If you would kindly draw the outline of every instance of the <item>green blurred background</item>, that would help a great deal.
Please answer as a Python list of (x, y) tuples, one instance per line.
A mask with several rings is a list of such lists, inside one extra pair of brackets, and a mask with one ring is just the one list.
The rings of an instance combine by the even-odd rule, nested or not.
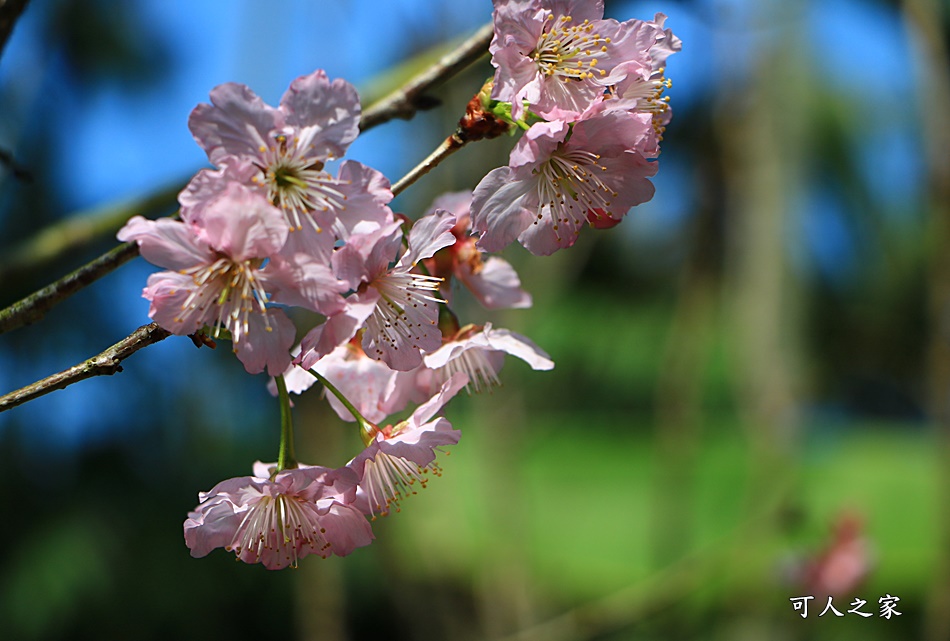
[[(947, 45), (950, 5), (937, 0), (607, 2), (607, 16), (647, 18), (662, 10), (685, 46), (668, 64), (674, 117), (664, 142), (655, 198), (610, 231), (583, 230), (576, 247), (544, 259), (507, 249), (535, 303), (532, 309), (490, 314), (462, 298), (462, 321), (489, 322), (529, 335), (557, 362), (554, 371), (537, 373), (512, 360), (493, 393), (453, 400), (447, 415), (464, 436), (441, 462), (444, 473), (394, 515), (374, 522), (376, 543), (344, 559), (306, 559), (296, 571), (272, 572), (238, 563), (224, 551), (192, 560), (182, 542), (181, 524), (199, 492), (277, 456), (278, 405), (225, 349), (196, 351), (188, 340), (171, 338), (129, 358), (121, 375), (84, 382), (0, 415), (5, 542), (0, 548), (0, 640), (247, 638), (540, 641), (950, 639), (950, 152), (950, 78)], [(400, 78), (385, 70), (472, 31), (491, 16), (489, 1), (310, 2), (31, 1), (0, 60), (0, 148), (14, 158), (0, 165), (0, 300), (5, 306), (113, 246), (114, 227), (53, 260), (41, 260), (26, 242), (50, 224), (101, 219), (103, 207), (180, 185), (206, 161), (186, 130), (187, 112), (221, 81), (246, 82), (273, 105), (292, 78), (320, 67), (376, 96)], [(152, 267), (137, 259), (55, 309), (43, 322), (0, 336), (0, 394), (94, 355), (147, 321), (147, 303), (138, 296)], [(443, 105), (408, 122), (391, 123), (361, 137), (347, 154), (397, 179), (448, 134), (491, 68), (485, 59), (435, 92)], [(438, 193), (472, 188), (489, 169), (506, 163), (512, 139), (467, 147), (394, 202), (394, 209), (417, 217)], [(341, 466), (359, 450), (359, 439), (312, 393), (297, 402), (298, 455), (307, 462)], [(859, 597), (872, 617), (819, 615), (830, 593), (843, 614)], [(899, 616), (882, 618), (878, 598), (897, 595)], [(789, 599), (812, 594), (807, 620)], [(151, 214), (171, 212), (167, 196)]]

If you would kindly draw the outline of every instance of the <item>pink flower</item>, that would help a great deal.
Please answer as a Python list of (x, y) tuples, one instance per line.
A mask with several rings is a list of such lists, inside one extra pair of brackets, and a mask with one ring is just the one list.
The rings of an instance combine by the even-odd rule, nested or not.
[(399, 511), (399, 501), (414, 492), (414, 485), (426, 486), (430, 472), (439, 475), (442, 471), (435, 462), (436, 453), (440, 447), (457, 444), (461, 433), (454, 429), (446, 418), (432, 418), (468, 381), (464, 373), (457, 373), (444, 383), (438, 393), (415, 410), (409, 418), (393, 426), (376, 428), (366, 449), (346, 465), (359, 476), (359, 487), (354, 505), (373, 518), (378, 514), (388, 515), (393, 505)]
[(249, 373), (258, 373), (266, 367), (271, 375), (281, 374), (290, 362), (289, 349), (294, 342), (295, 328), (282, 311), (267, 306), (269, 302), (283, 298), (325, 313), (337, 312), (343, 305), (341, 293), (346, 285), (334, 278), (327, 267), (311, 262), (291, 264), (277, 256), (287, 238), (288, 230), (279, 211), (262, 197), (236, 183), (230, 183), (202, 211), (201, 216), (192, 224), (166, 219), (150, 221), (138, 216), (132, 218), (117, 234), (120, 240), (137, 242), (144, 257), (153, 263), (171, 270), (151, 275), (143, 294), (151, 303), (149, 314), (163, 328), (177, 335), (191, 334), (208, 325), (217, 337), (223, 329), (229, 331), (236, 353)]
[(408, 249), (393, 267), (388, 267), (398, 253), (402, 243), (402, 234), (399, 222), (352, 237), (333, 256), (334, 271), (356, 292), (346, 300), (346, 308), (309, 332), (301, 343), (302, 356), (297, 361), (306, 369), (338, 346), (348, 341), (365, 325), (362, 347), (369, 357), (384, 361), (391, 368), (402, 371), (410, 370), (422, 363), (422, 352), (433, 351), (441, 345), (441, 333), (437, 325), (439, 299), (437, 295), (440, 279), (414, 272), (417, 263), (454, 242), (451, 230), (456, 220), (450, 213), (423, 217), (414, 224), (408, 237)]
[(603, 19), (603, 0), (494, 0), (494, 18), (495, 35), (490, 47), (492, 62), (496, 69), (492, 99), (512, 103), (512, 117), (519, 120), (523, 115), (525, 101), (533, 112), (547, 119), (573, 119), (602, 98), (607, 81), (618, 64), (638, 57), (639, 42), (636, 35), (641, 21), (630, 20), (622, 23), (612, 19)]
[(653, 198), (654, 188), (648, 177), (655, 174), (657, 165), (648, 161), (637, 149), (650, 131), (650, 123), (622, 111), (611, 111), (604, 113), (593, 112), (571, 125), (562, 121), (539, 123), (532, 126), (517, 143), (511, 154), (509, 166), (493, 170), (476, 186), (472, 208), (473, 228), (480, 236), (478, 246), (487, 251), (499, 251), (516, 239), (535, 255), (547, 255), (573, 245), (582, 225), (589, 220), (590, 212), (620, 221), (631, 207)]
[(238, 559), (247, 563), (261, 563), (268, 569), (281, 569), (289, 566), (296, 567), (299, 560), (313, 553), (325, 558), (332, 554), (345, 557), (356, 548), (368, 545), (374, 538), (364, 515), (350, 504), (355, 494), (356, 475), (346, 468), (332, 471), (324, 467), (306, 466), (274, 473), (272, 467), (257, 461), (253, 476), (230, 479), (217, 484), (211, 491), (199, 493), (199, 504), (184, 523), (184, 537), (193, 557), (201, 558), (217, 547), (233, 551)]
[[(189, 117), (189, 128), (214, 165), (221, 167), (242, 163), (251, 165), (255, 170), (244, 178), (256, 186), (284, 213), (289, 228), (296, 233), (290, 236), (291, 252), (312, 251), (326, 258), (326, 246), (333, 247), (333, 238), (327, 244), (325, 228), (336, 226), (338, 217), (349, 208), (346, 218), (350, 227), (358, 220), (373, 220), (378, 224), (389, 222), (393, 215), (386, 205), (392, 197), (388, 181), (377, 171), (353, 162), (344, 163), (336, 179), (324, 170), (325, 162), (341, 156), (358, 134), (361, 109), (357, 92), (350, 84), (339, 78), (331, 82), (323, 70), (295, 79), (276, 108), (267, 105), (246, 86), (234, 83), (221, 84), (210, 92), (211, 104), (199, 104)], [(215, 179), (208, 174), (203, 179)]]
[(456, 216), (457, 221), (452, 230), (455, 240), (454, 244), (441, 250), (425, 262), (430, 274), (443, 278), (441, 294), (451, 306), (451, 280), (453, 276), (467, 288), (485, 308), (492, 309), (526, 308), (532, 305), (531, 296), (521, 288), (521, 282), (514, 268), (504, 259), (494, 256), (485, 258), (484, 253), (476, 247), (477, 236), (471, 235), (471, 215), (472, 191), (445, 194), (434, 201), (426, 215), (448, 210)]
[(665, 14), (657, 13), (653, 22), (641, 22), (637, 35), (640, 54), (639, 58), (618, 65), (608, 80), (613, 83), (611, 90), (612, 98), (594, 106), (610, 110), (622, 109), (638, 114), (644, 114), (650, 116), (653, 133), (644, 140), (639, 150), (649, 157), (656, 157), (659, 153), (659, 143), (671, 118), (671, 112), (668, 100), (662, 93), (671, 86), (671, 81), (665, 77), (665, 64), (668, 56), (681, 50), (681, 41), (668, 29), (662, 29), (666, 19)]
[(474, 387), (475, 393), (499, 385), (498, 373), (503, 366), (505, 354), (515, 356), (526, 362), (535, 370), (553, 370), (554, 363), (545, 352), (527, 338), (506, 329), (494, 329), (489, 322), (483, 327), (469, 325), (461, 329), (455, 337), (445, 342), (441, 348), (424, 357), (425, 368), (419, 374), (419, 383), (424, 388), (437, 388), (458, 372), (465, 373), (468, 380), (467, 388)]

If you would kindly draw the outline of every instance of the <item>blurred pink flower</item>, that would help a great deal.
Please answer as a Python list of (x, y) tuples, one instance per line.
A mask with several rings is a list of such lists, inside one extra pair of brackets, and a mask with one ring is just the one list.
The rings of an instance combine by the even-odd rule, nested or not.
[(230, 479), (217, 484), (211, 491), (199, 493), (199, 505), (184, 522), (184, 537), (193, 557), (201, 558), (217, 547), (233, 551), (238, 559), (247, 563), (261, 563), (268, 569), (281, 569), (289, 566), (296, 567), (299, 560), (313, 553), (325, 558), (331, 555), (346, 556), (358, 547), (368, 545), (374, 538), (369, 524), (361, 512), (350, 505), (355, 493), (356, 475), (346, 468), (335, 470), (313, 466), (303, 466), (274, 473), (271, 466), (256, 462), (253, 476)]
[[(323, 376), (339, 390), (364, 418), (375, 423), (394, 413), (402, 411), (410, 400), (414, 400), (417, 396), (415, 389), (415, 372), (402, 372), (391, 369), (385, 363), (368, 357), (358, 343), (358, 339), (354, 338), (314, 363), (312, 368)], [(283, 376), (289, 393), (299, 394), (313, 386), (317, 379), (308, 371), (293, 364)], [(335, 395), (327, 393), (326, 398), (341, 420), (352, 422), (357, 420)], [(276, 386), (272, 385), (268, 387), (273, 395), (277, 394)]]
[(435, 200), (426, 215), (446, 211), (456, 215), (457, 222), (451, 230), (455, 238), (454, 244), (441, 250), (424, 262), (430, 273), (443, 279), (440, 291), (444, 299), (451, 305), (452, 301), (452, 277), (463, 284), (485, 308), (492, 309), (528, 308), (532, 303), (532, 297), (521, 288), (521, 282), (516, 271), (508, 262), (498, 256), (484, 257), (484, 253), (476, 247), (477, 237), (471, 234), (471, 215), (472, 191), (465, 191), (444, 194)]

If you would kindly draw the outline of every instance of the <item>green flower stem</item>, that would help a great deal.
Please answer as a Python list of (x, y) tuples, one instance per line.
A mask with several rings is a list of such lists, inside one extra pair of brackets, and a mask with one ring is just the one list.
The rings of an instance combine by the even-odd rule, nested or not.
[(281, 438), (277, 466), (277, 472), (287, 469), (297, 469), (297, 462), (295, 458), (293, 426), (289, 396), (283, 376), (276, 376), (275, 379), (279, 395), (281, 414)]
[(378, 431), (377, 426), (366, 419), (346, 397), (330, 382), (323, 376), (314, 369), (309, 369), (309, 373), (339, 400), (355, 418), (361, 429), (361, 435), (365, 443), (371, 442)]

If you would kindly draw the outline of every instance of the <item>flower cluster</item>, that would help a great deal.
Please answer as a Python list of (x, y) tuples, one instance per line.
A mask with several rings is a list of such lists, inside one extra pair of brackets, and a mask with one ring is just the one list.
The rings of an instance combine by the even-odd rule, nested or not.
[(472, 215), (479, 246), (488, 251), (499, 251), (516, 239), (535, 255), (546, 255), (573, 245), (585, 222), (600, 229), (618, 224), (631, 207), (651, 199), (655, 190), (648, 178), (655, 174), (660, 140), (671, 113), (662, 91), (671, 85), (664, 75), (666, 57), (680, 49), (680, 40), (664, 27), (665, 16), (658, 13), (653, 21), (603, 19), (602, 0), (495, 0), (495, 34), (490, 49), (496, 70), (491, 98), (510, 104), (511, 117), (528, 129), (511, 153), (509, 165), (490, 172), (476, 187)]
[[(319, 70), (295, 80), (274, 108), (243, 85), (228, 83), (211, 90), (211, 102), (194, 108), (188, 126), (214, 168), (201, 170), (180, 194), (180, 220), (132, 218), (118, 233), (119, 240), (137, 242), (144, 258), (166, 270), (152, 275), (144, 291), (153, 320), (171, 333), (227, 339), (248, 373), (267, 373), (281, 406), (281, 449), (275, 465), (255, 464), (252, 475), (223, 481), (204, 494), (184, 525), (185, 541), (196, 558), (223, 547), (241, 560), (274, 569), (295, 566), (305, 555), (345, 555), (373, 540), (370, 520), (398, 508), (401, 500), (440, 472), (436, 453), (458, 442), (460, 434), (439, 411), (463, 388), (476, 393), (496, 386), (506, 353), (538, 370), (552, 369), (553, 361), (528, 338), (490, 324), (461, 324), (451, 308), (460, 285), (488, 310), (530, 307), (532, 302), (511, 263), (490, 255), (517, 238), (533, 253), (544, 254), (572, 245), (582, 222), (609, 228), (633, 205), (650, 198), (658, 144), (670, 111), (660, 95), (666, 85), (662, 61), (680, 46), (658, 16), (653, 22), (603, 20), (601, 3), (579, 0), (496, 0), (493, 62), (497, 69), (490, 98), (484, 90), (470, 103), (466, 121), (492, 133), (459, 141), (492, 137), (515, 123), (527, 130), (512, 153), (510, 166), (493, 170), (471, 191), (444, 194), (416, 221), (391, 211), (392, 187), (382, 173), (349, 159), (332, 172), (327, 164), (341, 159), (359, 132), (361, 107), (354, 87)], [(290, 394), (302, 394), (319, 381), (339, 418), (357, 424), (365, 449), (339, 468), (303, 465), (294, 460)], [(322, 319), (298, 341), (292, 307), (316, 312)], [(506, 115), (498, 119), (479, 108), (485, 100)], [(403, 421), (388, 418), (409, 411)]]

